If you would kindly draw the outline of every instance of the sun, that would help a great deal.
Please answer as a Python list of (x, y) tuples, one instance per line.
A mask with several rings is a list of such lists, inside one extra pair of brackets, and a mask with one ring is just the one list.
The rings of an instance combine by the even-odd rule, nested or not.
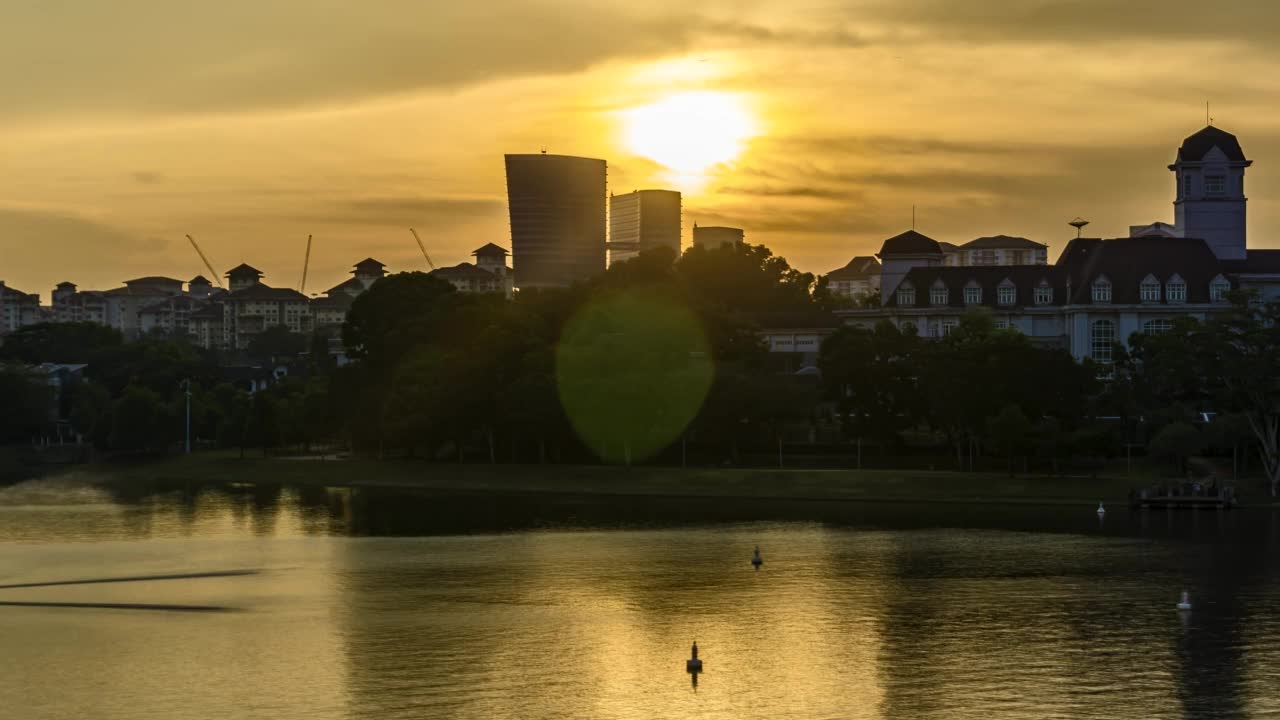
[(758, 134), (758, 125), (746, 101), (737, 94), (712, 91), (692, 91), (668, 95), (653, 103), (622, 111), (624, 144), (631, 152), (659, 163), (680, 176), (702, 176), (716, 166), (733, 161), (742, 153), (748, 140)]

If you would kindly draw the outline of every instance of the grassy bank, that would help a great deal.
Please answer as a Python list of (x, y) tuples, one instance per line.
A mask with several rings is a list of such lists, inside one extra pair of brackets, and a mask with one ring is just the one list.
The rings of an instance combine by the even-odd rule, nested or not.
[(235, 454), (209, 453), (108, 469), (104, 474), (111, 482), (227, 482), (309, 484), (334, 486), (402, 487), (471, 492), (730, 497), (835, 500), (957, 502), (1064, 503), (1120, 502), (1140, 480), (1114, 477), (1011, 477), (1006, 474), (929, 471), (810, 469), (676, 468), (584, 466), (526, 466), (471, 464), (441, 464), (407, 460), (381, 461), (362, 459), (326, 460), (271, 458), (240, 458)]

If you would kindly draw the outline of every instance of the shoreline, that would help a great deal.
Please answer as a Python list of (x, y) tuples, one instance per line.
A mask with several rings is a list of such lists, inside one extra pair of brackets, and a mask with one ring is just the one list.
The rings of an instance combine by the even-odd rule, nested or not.
[(128, 465), (98, 465), (76, 470), (102, 476), (95, 481), (110, 484), (159, 483), (229, 484), (234, 483), (397, 489), (507, 496), (552, 495), (575, 497), (726, 499), (825, 502), (1038, 505), (1095, 505), (1099, 502), (1127, 508), (1129, 489), (1145, 485), (1145, 479), (1108, 477), (1051, 477), (927, 470), (889, 470), (741, 468), (698, 468), (526, 465), (442, 464), (411, 460), (244, 458), (225, 453), (205, 453)]

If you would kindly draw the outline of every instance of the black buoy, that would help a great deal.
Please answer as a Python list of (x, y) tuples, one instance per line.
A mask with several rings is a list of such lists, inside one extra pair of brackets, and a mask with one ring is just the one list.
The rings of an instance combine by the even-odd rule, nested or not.
[(754, 555), (750, 563), (757, 569), (759, 569), (763, 563), (758, 546), (754, 549)]
[(702, 662), (698, 657), (698, 650), (696, 642), (694, 640), (691, 651), (691, 658), (686, 663), (686, 671), (692, 673), (699, 673), (702, 669)]

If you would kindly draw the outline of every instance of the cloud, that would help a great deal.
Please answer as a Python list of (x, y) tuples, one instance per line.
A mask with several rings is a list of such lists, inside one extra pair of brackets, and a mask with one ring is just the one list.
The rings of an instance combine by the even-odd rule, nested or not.
[(141, 236), (67, 211), (0, 208), (0, 257), (4, 257), (4, 265), (0, 272), (23, 271), (23, 282), (34, 283), (33, 287), (22, 287), (24, 292), (43, 293), (56, 282), (88, 276), (102, 276), (105, 271), (121, 277), (143, 274), (152, 269), (160, 270), (158, 261), (171, 242), (160, 238)]
[(484, 4), (387, 0), (375, 3), (351, 3), (334, 0), (231, 0), (195, 4), (156, 0), (119, 0), (101, 3), (83, 1), (64, 3), (19, 2), (0, 12), (0, 117), (43, 116), (82, 109), (128, 114), (234, 112), (250, 109), (347, 104), (366, 98), (431, 89), (442, 89), (523, 76), (577, 72), (609, 60), (661, 56), (698, 49), (763, 43), (859, 47), (865, 42), (860, 36), (833, 26), (779, 27), (726, 20), (665, 0), (652, 7), (570, 0), (490, 0)]
[(131, 173), (131, 177), (136, 183), (146, 185), (152, 185), (159, 184), (165, 181), (165, 176), (160, 173), (148, 171), (138, 171)]
[(851, 197), (851, 192), (835, 187), (828, 187), (792, 185), (731, 186), (717, 187), (716, 192), (721, 195), (758, 197), (756, 198), (792, 198), (848, 201)]
[(456, 224), (480, 218), (489, 218), (506, 212), (506, 203), (504, 199), (415, 196), (386, 196), (367, 198), (339, 203), (314, 213), (303, 213), (307, 219), (347, 224), (412, 226), (437, 227)]

